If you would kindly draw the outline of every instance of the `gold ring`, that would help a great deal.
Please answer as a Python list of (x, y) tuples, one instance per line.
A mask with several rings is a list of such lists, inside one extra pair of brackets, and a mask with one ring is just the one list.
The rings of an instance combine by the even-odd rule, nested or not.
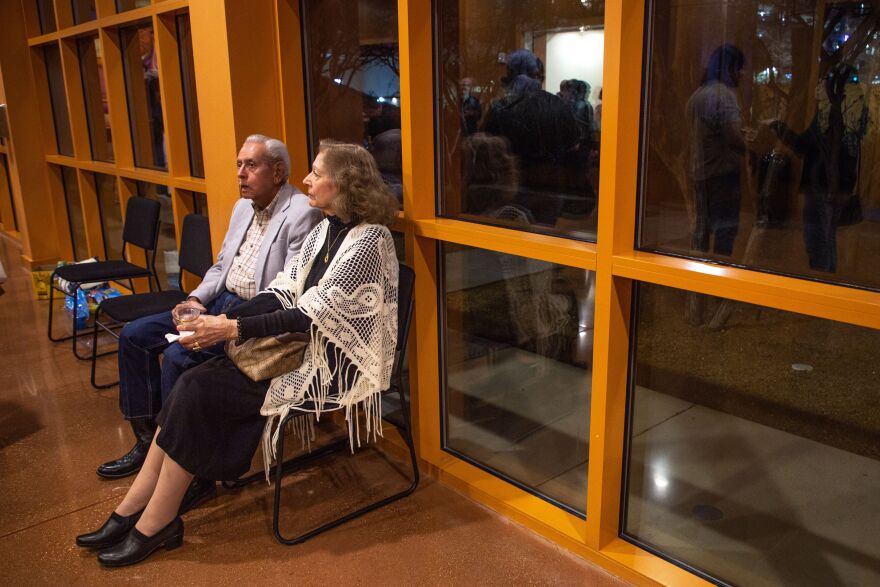
[(201, 351), (200, 343), (197, 340), (194, 344), (193, 349), (194, 351), (199, 352)]

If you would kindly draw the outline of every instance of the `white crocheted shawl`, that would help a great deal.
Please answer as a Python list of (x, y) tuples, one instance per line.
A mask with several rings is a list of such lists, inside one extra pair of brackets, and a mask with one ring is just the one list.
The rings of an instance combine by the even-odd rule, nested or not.
[[(335, 256), (317, 285), (303, 292), (305, 282), (314, 261), (324, 250), (329, 223), (326, 219), (314, 228), (306, 238), (299, 256), (291, 260), (266, 290), (275, 294), (286, 309), (297, 307), (312, 320), (311, 339), (300, 368), (272, 379), (261, 411), (268, 419), (262, 441), (268, 479), (269, 464), (274, 456), (279, 430), (272, 431), (274, 422), (282, 420), (290, 410), (313, 412), (317, 420), (324, 411), (344, 409), (352, 448), (360, 442), (358, 411), (362, 409), (365, 414), (367, 438), (381, 434), (381, 392), (388, 388), (394, 359), (398, 327), (398, 265), (391, 233), (382, 225), (362, 224), (349, 230)], [(327, 361), (328, 343), (335, 345), (335, 366), (332, 370)], [(331, 381), (337, 382), (339, 394), (329, 395)], [(306, 428), (300, 427), (301, 436), (306, 436)], [(307, 421), (309, 430), (313, 419), (300, 418)]]

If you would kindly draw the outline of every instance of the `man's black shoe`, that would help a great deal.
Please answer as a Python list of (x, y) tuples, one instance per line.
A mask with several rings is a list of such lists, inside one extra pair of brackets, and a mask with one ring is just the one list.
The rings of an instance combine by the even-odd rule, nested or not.
[(196, 507), (204, 503), (217, 497), (217, 489), (215, 481), (195, 477), (188, 488), (184, 496), (178, 511), (178, 516), (181, 516)]
[(101, 477), (109, 479), (117, 479), (126, 477), (136, 473), (140, 470), (144, 462), (149, 448), (149, 444), (145, 445), (138, 441), (128, 453), (118, 459), (103, 464), (97, 468), (96, 473)]
[(99, 476), (109, 479), (117, 479), (126, 477), (136, 473), (140, 470), (144, 462), (156, 429), (155, 421), (151, 418), (139, 418), (130, 420), (131, 426), (137, 442), (128, 453), (117, 459), (103, 464), (95, 471)]

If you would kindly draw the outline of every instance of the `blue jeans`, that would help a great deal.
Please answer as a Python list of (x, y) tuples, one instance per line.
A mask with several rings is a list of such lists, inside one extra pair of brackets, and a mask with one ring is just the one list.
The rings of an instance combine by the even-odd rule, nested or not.
[[(179, 376), (185, 371), (213, 357), (224, 354), (224, 345), (220, 343), (197, 352), (189, 351), (176, 342), (169, 344), (165, 338), (165, 334), (178, 332), (169, 311), (145, 317), (126, 324), (120, 335), (118, 354), (120, 385), (119, 401), (122, 414), (128, 419), (155, 417), (170, 394)], [(226, 290), (206, 306), (209, 315), (223, 314), (244, 300)], [(159, 355), (164, 355), (160, 368)]]

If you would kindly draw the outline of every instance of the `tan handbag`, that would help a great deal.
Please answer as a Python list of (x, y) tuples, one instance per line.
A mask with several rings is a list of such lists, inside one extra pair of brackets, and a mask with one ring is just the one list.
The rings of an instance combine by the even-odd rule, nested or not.
[(272, 378), (297, 369), (302, 363), (305, 350), (310, 340), (310, 335), (306, 333), (287, 333), (281, 335), (249, 339), (240, 344), (234, 341), (228, 341), (225, 346), (226, 353), (240, 371), (256, 382)]

